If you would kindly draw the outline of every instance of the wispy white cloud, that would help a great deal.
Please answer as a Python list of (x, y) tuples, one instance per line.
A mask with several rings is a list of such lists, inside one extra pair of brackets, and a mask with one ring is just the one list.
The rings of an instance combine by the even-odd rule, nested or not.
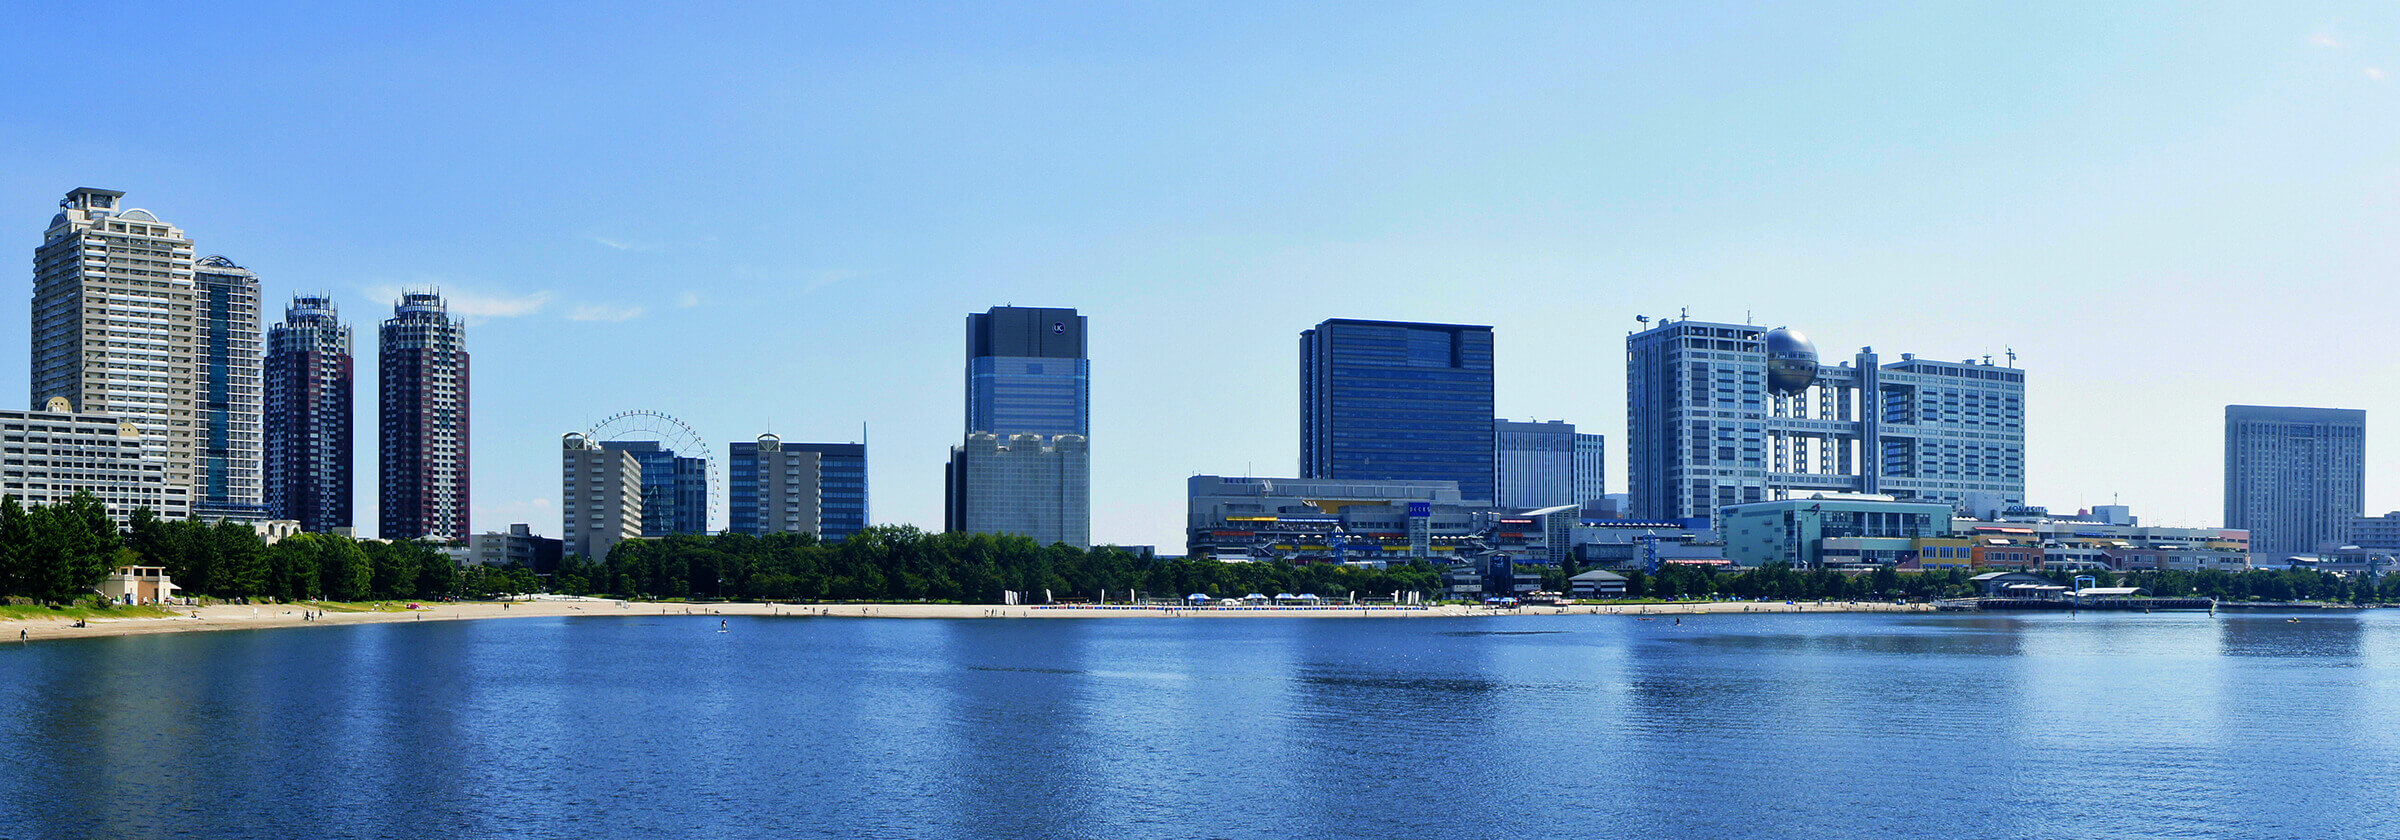
[(2343, 45), (2331, 35), (2323, 33), (2316, 33), (2311, 36), (2310, 43), (2317, 47), (2329, 49), (2338, 49)]
[(629, 243), (601, 236), (594, 235), (586, 238), (593, 242), (617, 250), (623, 251), (636, 250), (637, 246)]
[(621, 322), (640, 317), (646, 310), (642, 307), (622, 307), (599, 304), (580, 304), (571, 308), (566, 315), (569, 320), (585, 322)]
[(452, 312), (466, 317), (499, 318), (519, 317), (538, 313), (554, 299), (555, 295), (548, 291), (512, 296), (497, 296), (453, 291), (444, 294)]
[(698, 306), (701, 302), (701, 298), (698, 292), (693, 290), (684, 290), (678, 297), (675, 304), (679, 308), (692, 308)]
[(816, 272), (801, 281), (802, 292), (812, 292), (831, 285), (862, 276), (862, 272), (845, 269), (835, 269)]
[(2368, 79), (2375, 82), (2384, 82), (2388, 80), (2389, 74), (2386, 70), (2376, 67), (2367, 67), (2362, 69), (2364, 76)]
[(397, 301), (404, 292), (431, 290), (441, 294), (451, 314), (466, 319), (510, 318), (538, 314), (556, 297), (552, 292), (544, 291), (514, 295), (494, 295), (461, 289), (441, 282), (428, 281), (401, 285), (377, 285), (365, 287), (362, 291), (372, 301)]

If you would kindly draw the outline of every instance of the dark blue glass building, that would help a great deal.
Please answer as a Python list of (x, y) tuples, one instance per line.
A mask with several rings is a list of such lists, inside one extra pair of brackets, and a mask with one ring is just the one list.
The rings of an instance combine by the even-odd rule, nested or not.
[(822, 459), (820, 498), (821, 538), (826, 541), (839, 541), (866, 528), (870, 522), (866, 446), (862, 444), (832, 443), (784, 443), (784, 448), (818, 452)]
[(684, 457), (654, 441), (604, 441), (601, 448), (630, 452), (640, 465), (642, 489), (642, 537), (660, 537), (675, 534), (707, 534), (708, 501), (707, 466), (705, 458)]
[(1493, 332), (1484, 326), (1332, 319), (1301, 334), (1301, 478), (1367, 480), (1455, 480), (1464, 499), (1490, 502), (1495, 496)]
[(1089, 435), (1089, 376), (1086, 340), (1086, 319), (1070, 308), (993, 307), (986, 313), (968, 315), (966, 433), (989, 432), (996, 434)]

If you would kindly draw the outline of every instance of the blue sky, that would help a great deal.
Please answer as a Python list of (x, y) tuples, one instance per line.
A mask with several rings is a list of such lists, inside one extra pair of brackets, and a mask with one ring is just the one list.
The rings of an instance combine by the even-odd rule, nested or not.
[(415, 3), (339, 9), (304, 3), (12, 7), (0, 52), (0, 221), (22, 248), (14, 316), (0, 317), (0, 392), (25, 394), (30, 257), (58, 197), (78, 185), (115, 189), (261, 275), (274, 320), (294, 292), (331, 292), (361, 335), (359, 522), (373, 529), (372, 331), (401, 287), (438, 286), (469, 319), (474, 391), (474, 527), (557, 530), (556, 437), (619, 411), (648, 408), (683, 418), (715, 449), (769, 430), (795, 440), (870, 440), (875, 519), (939, 528), (942, 460), (961, 430), (963, 316), (999, 304), (1078, 307), (1092, 323), (1095, 540), (1180, 547), (1184, 477), (1196, 473), (1291, 475), (1297, 458), (1296, 334), (1326, 317), (1479, 322), (1497, 328), (1500, 414), (1569, 421), (1609, 436), (1611, 489), (1623, 489), (1623, 338), (1638, 313), (1790, 325), (1840, 360), (1862, 345), (1947, 359), (2017, 351), (2028, 374), (2030, 496), (2057, 509), (2122, 501), (2153, 522), (2216, 524), (2225, 403), (2322, 405), (2369, 411), (2369, 511), (2400, 507), (2387, 424), (2400, 417), (2400, 388), (2389, 381), (2400, 247), (2400, 7), (2390, 3), (1648, 4), (877, 4)]

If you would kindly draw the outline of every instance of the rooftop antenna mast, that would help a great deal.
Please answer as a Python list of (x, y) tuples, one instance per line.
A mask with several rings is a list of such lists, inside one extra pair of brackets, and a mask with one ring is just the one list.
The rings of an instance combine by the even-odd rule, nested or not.
[(2008, 360), (2008, 366), (2015, 369), (2017, 361), (2017, 355), (2012, 347), (2004, 346), (2005, 353)]

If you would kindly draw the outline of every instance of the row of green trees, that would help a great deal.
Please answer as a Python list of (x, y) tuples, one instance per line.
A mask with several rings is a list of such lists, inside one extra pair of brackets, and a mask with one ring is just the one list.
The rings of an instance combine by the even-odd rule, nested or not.
[(0, 500), (0, 596), (15, 596), (62, 603), (91, 593), (112, 569), (136, 559), (101, 503), (86, 493), (51, 505), (22, 506), (13, 495)]
[(300, 534), (268, 546), (252, 527), (233, 522), (163, 521), (146, 508), (133, 512), (128, 528), (120, 529), (97, 499), (86, 493), (50, 504), (23, 505), (12, 496), (0, 501), (0, 595), (60, 604), (90, 597), (112, 569), (130, 565), (162, 566), (185, 594), (220, 599), (330, 600), (429, 599), (453, 595), (532, 591), (536, 583), (530, 571), (461, 567), (436, 547), (422, 543), (365, 541), (329, 534)]
[[(60, 603), (88, 596), (113, 567), (162, 565), (186, 593), (220, 599), (356, 600), (478, 597), (539, 591), (624, 597), (754, 600), (917, 600), (994, 603), (1008, 590), (1067, 599), (1122, 598), (1129, 590), (1160, 598), (1198, 592), (1215, 597), (1283, 593), (1372, 597), (1441, 590), (1441, 567), (1422, 563), (1369, 569), (1324, 564), (1224, 563), (1209, 559), (1162, 559), (1113, 547), (1078, 549), (1013, 536), (924, 532), (909, 526), (877, 526), (831, 544), (804, 534), (681, 536), (621, 543), (603, 562), (569, 556), (545, 583), (524, 568), (459, 565), (435, 546), (417, 542), (383, 542), (323, 534), (294, 535), (271, 546), (244, 524), (162, 520), (141, 509), (120, 532), (96, 498), (82, 495), (50, 505), (21, 505), (12, 498), (0, 501), (0, 594)], [(1656, 574), (1629, 573), (1627, 597), (1666, 599), (1870, 600), (1971, 596), (1970, 570), (1839, 572), (1771, 565), (1731, 573), (1673, 564)], [(2192, 595), (2228, 599), (2400, 602), (2400, 574), (2376, 582), (2309, 570), (2208, 571), (2093, 572), (2101, 586), (2142, 586), (2161, 596)], [(1544, 589), (1564, 590), (1572, 569), (1542, 568)], [(2067, 584), (2075, 572), (2049, 574)]]
[(551, 579), (555, 591), (643, 598), (720, 598), (742, 600), (920, 600), (995, 604), (1005, 591), (1079, 599), (1121, 599), (1131, 590), (1149, 597), (1175, 597), (1189, 593), (1238, 596), (1251, 593), (1312, 593), (1326, 596), (1387, 597), (1397, 592), (1437, 590), (1441, 570), (1425, 564), (1379, 569), (1273, 563), (1222, 563), (1211, 560), (1164, 560), (1114, 547), (1078, 549), (1060, 544), (1043, 546), (1026, 537), (987, 534), (927, 533), (910, 526), (876, 526), (830, 544), (805, 534), (682, 536), (620, 543), (601, 564), (570, 556)]
[[(925, 600), (991, 603), (1005, 590), (1087, 600), (1132, 590), (1157, 598), (1196, 592), (1216, 597), (1253, 593), (1306, 593), (1329, 597), (1387, 597), (1397, 592), (1435, 593), (1441, 589), (1441, 567), (1419, 563), (1380, 569), (1274, 563), (1223, 563), (1208, 559), (1160, 559), (1106, 546), (1083, 551), (1062, 545), (1041, 546), (1026, 538), (984, 534), (928, 534), (912, 527), (881, 525), (834, 544), (803, 535), (684, 536), (621, 543), (602, 564), (570, 557), (551, 581), (555, 591), (640, 598), (718, 598), (744, 600)], [(1976, 595), (1970, 569), (1903, 572), (1889, 567), (1862, 574), (1771, 565), (1718, 573), (1695, 566), (1669, 565), (1656, 574), (1629, 573), (1628, 597), (1666, 599), (1876, 600)], [(2400, 574), (2376, 583), (2312, 570), (2253, 570), (2236, 573), (2212, 571), (2097, 573), (2100, 586), (2143, 586), (2162, 596), (2197, 595), (2229, 600), (2400, 601)], [(1541, 568), (1544, 589), (1564, 591), (1571, 568)], [(2052, 576), (2068, 584), (2076, 573), (2059, 572)]]

